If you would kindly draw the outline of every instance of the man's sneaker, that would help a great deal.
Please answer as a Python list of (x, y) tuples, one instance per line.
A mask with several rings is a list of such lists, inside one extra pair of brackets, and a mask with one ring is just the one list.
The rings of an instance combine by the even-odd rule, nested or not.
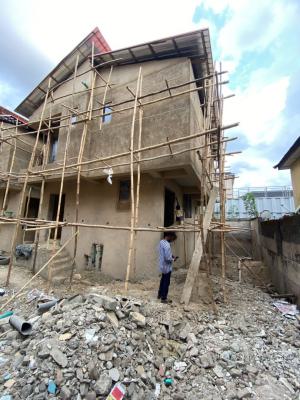
[(166, 299), (161, 299), (161, 303), (169, 304), (172, 303), (172, 300)]

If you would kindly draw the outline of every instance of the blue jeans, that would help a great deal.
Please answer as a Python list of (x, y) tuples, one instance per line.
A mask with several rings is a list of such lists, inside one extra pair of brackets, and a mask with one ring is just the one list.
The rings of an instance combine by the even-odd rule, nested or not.
[(171, 272), (167, 273), (162, 273), (160, 283), (158, 294), (158, 297), (163, 300), (165, 300), (167, 299), (170, 282)]

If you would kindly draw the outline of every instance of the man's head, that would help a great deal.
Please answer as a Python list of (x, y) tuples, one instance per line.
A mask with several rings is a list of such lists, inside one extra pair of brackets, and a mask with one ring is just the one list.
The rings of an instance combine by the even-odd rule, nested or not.
[(165, 232), (164, 233), (164, 239), (168, 241), (169, 242), (174, 242), (177, 238), (177, 236), (175, 232), (167, 231)]

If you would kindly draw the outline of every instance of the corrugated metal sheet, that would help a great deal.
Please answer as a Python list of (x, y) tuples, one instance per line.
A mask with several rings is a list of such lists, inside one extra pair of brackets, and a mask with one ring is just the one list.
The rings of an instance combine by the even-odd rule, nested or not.
[[(283, 215), (295, 212), (292, 188), (284, 186), (286, 187), (266, 187), (262, 188), (252, 187), (235, 189), (234, 191), (233, 198), (227, 199), (226, 206), (226, 219), (247, 219), (251, 217), (246, 210), (244, 204), (243, 196), (247, 193), (253, 193), (255, 200), (257, 210), (260, 216), (267, 219), (277, 219), (282, 217)], [(220, 214), (220, 205), (217, 201), (215, 208), (215, 215), (217, 219)]]

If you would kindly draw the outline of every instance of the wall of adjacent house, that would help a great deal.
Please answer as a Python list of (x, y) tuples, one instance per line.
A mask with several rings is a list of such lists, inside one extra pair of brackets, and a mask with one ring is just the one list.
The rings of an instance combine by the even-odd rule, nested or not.
[[(112, 186), (104, 180), (91, 181), (83, 180), (81, 181), (79, 222), (89, 224), (100, 224), (108, 226), (130, 226), (130, 208), (120, 210), (118, 206), (119, 186), (119, 179), (114, 177)], [(124, 279), (126, 274), (129, 240), (130, 234), (128, 230), (120, 230), (80, 228), (76, 263), (79, 270), (86, 268), (86, 255), (90, 255), (92, 243), (104, 244), (103, 258), (101, 271), (117, 279)], [(177, 198), (182, 202), (182, 189), (172, 182), (154, 178), (147, 174), (142, 174), (141, 183), (139, 221), (139, 226), (153, 228), (164, 225), (164, 191), (166, 187), (174, 191)], [(157, 232), (138, 232), (137, 236), (136, 265), (136, 278), (144, 278), (157, 276), (158, 272), (157, 259), (157, 245), (163, 234)], [(64, 186), (65, 202), (64, 219), (68, 221), (75, 221), (75, 198), (76, 186), (75, 182), (66, 182)], [(185, 257), (191, 258), (192, 246), (184, 247), (183, 234), (178, 234), (178, 239), (174, 246), (174, 254), (180, 257), (177, 266), (183, 266)], [(50, 194), (59, 193), (59, 184), (54, 182), (46, 184), (43, 217), (48, 219), (49, 200)], [(72, 234), (72, 227), (64, 227), (62, 233), (61, 243), (65, 242)], [(194, 233), (185, 233), (186, 243), (192, 243)], [(73, 243), (67, 247), (71, 256), (73, 253)], [(46, 240), (48, 233), (44, 232), (41, 236), (41, 240)]]
[[(28, 167), (29, 161), (32, 153), (32, 149), (35, 141), (35, 137), (27, 133), (29, 132), (21, 129), (23, 128), (18, 128), (18, 133), (24, 133), (24, 135), (20, 136), (16, 139), (16, 149), (13, 167), (11, 172), (20, 172), (20, 170)], [(3, 141), (0, 145), (0, 171), (10, 171), (11, 164), (14, 148), (14, 140), (10, 140), (9, 143)], [(2, 128), (10, 128), (2, 132), (4, 138), (16, 133), (16, 128), (13, 124), (4, 123)]]
[(279, 293), (292, 293), (297, 296), (298, 305), (300, 305), (300, 219), (300, 215), (293, 215), (284, 217), (278, 220), (262, 221), (260, 222), (256, 220), (252, 221), (253, 232), (256, 232), (258, 237), (256, 242), (260, 247), (263, 261), (269, 266), (272, 281)]
[(300, 158), (294, 162), (291, 166), (290, 171), (291, 169), (291, 177), (293, 190), (293, 194), (295, 206), (295, 210), (296, 209), (300, 207)]
[[(168, 99), (143, 107), (142, 142), (142, 147), (151, 145), (195, 133), (203, 129), (203, 119), (198, 96), (195, 92)], [(108, 89), (105, 102), (118, 103), (133, 98), (127, 87), (135, 94), (139, 68), (142, 67), (143, 80), (142, 85), (142, 94), (158, 91), (166, 88), (166, 79), (170, 86), (186, 82), (193, 78), (190, 59), (180, 58), (114, 67), (111, 78), (111, 88)], [(83, 156), (84, 160), (121, 153), (129, 151), (132, 116), (132, 110), (123, 110), (122, 112), (113, 114), (110, 122), (103, 123), (100, 132), (101, 106), (104, 98), (105, 82), (97, 75), (93, 100), (93, 117), (98, 117), (89, 122), (84, 152)], [(201, 176), (201, 164), (196, 155), (186, 152), (171, 159), (169, 146), (166, 146), (143, 153), (142, 157), (151, 158), (163, 153), (167, 157), (146, 162), (142, 165), (143, 171), (170, 169), (192, 164), (197, 174)], [(77, 94), (73, 98), (69, 97), (58, 98), (66, 94), (71, 93), (73, 84), (71, 80), (57, 88), (53, 96), (55, 101), (46, 108), (45, 117), (49, 116), (51, 108), (51, 116), (60, 115), (65, 118), (70, 113), (65, 106), (76, 108), (80, 112), (87, 109), (89, 98), (89, 92)], [(78, 155), (84, 124), (79, 122), (84, 116), (78, 116), (77, 121), (72, 127), (70, 133), (70, 143), (68, 147), (68, 153), (69, 163), (75, 162)], [(57, 162), (62, 162), (67, 136), (68, 127), (61, 127), (59, 135)], [(91, 88), (92, 73), (88, 72), (75, 80), (75, 91), (84, 90), (83, 81)], [(171, 145), (171, 152), (181, 151), (203, 141), (203, 137), (199, 139)], [(84, 168), (85, 176), (103, 176), (103, 170), (91, 171), (96, 164)], [(114, 167), (114, 174), (128, 174), (130, 165)], [(107, 162), (112, 165), (129, 162), (129, 156), (124, 156)], [(134, 147), (137, 149), (139, 124), (137, 112), (135, 131)], [(184, 87), (172, 90), (172, 96), (181, 91), (195, 88), (194, 83)], [(150, 101), (170, 94), (166, 92), (162, 94), (148, 97), (143, 101)], [(101, 70), (101, 77), (106, 81), (109, 75), (110, 68)], [(113, 107), (115, 111), (134, 105), (132, 102)], [(84, 63), (78, 70), (78, 75), (89, 69), (88, 63)], [(34, 120), (38, 118), (41, 112), (40, 106), (29, 119)], [(62, 125), (68, 124), (68, 120), (63, 120)]]

